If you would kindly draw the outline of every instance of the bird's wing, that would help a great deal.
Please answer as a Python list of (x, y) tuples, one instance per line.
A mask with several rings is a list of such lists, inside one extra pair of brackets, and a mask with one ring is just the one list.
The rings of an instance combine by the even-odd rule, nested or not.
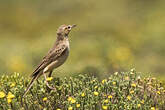
[(47, 66), (53, 61), (55, 61), (58, 57), (62, 55), (62, 53), (66, 50), (67, 46), (63, 44), (62, 45), (58, 45), (55, 49), (51, 49), (48, 53), (43, 59), (39, 65), (37, 67), (32, 74), (32, 76), (35, 76), (36, 75)]

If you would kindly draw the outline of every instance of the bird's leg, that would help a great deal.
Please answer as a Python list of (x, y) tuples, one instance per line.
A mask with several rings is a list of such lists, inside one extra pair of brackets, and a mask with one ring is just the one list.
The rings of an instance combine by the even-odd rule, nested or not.
[[(48, 75), (48, 77), (51, 77), (53, 71), (50, 71)], [(46, 88), (49, 93), (51, 90), (48, 86), (47, 86)]]
[(46, 74), (43, 72), (44, 78), (45, 78), (45, 82), (48, 88), (54, 90), (56, 90), (56, 88), (50, 86), (47, 80)]
[(53, 71), (50, 71), (48, 75), (48, 77), (51, 77)]

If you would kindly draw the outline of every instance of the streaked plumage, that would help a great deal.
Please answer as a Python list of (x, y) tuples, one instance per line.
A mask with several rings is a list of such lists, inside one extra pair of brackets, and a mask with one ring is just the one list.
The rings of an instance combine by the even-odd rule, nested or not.
[(69, 44), (68, 35), (72, 28), (76, 26), (77, 25), (71, 25), (73, 26), (69, 25), (68, 26), (66, 25), (62, 25), (62, 27), (61, 25), (57, 31), (57, 39), (55, 43), (52, 48), (48, 51), (47, 55), (44, 57), (43, 58), (39, 65), (37, 67), (32, 74), (32, 79), (23, 96), (23, 98), (32, 86), (35, 80), (44, 73), (46, 73), (50, 72), (50, 74), (53, 70), (54, 69), (58, 67), (63, 64), (66, 60), (69, 54)]

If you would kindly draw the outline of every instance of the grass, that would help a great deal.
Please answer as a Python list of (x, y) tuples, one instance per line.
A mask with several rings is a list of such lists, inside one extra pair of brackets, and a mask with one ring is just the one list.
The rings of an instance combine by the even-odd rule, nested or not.
[(131, 71), (127, 72), (123, 72), (119, 73), (117, 72), (107, 78), (100, 81), (96, 78), (92, 76), (84, 75), (79, 75), (74, 77), (59, 79), (61, 78), (48, 78), (49, 83), (57, 88), (57, 91), (53, 91), (53, 90), (49, 92), (46, 88), (46, 86), (43, 79), (38, 80), (34, 85), (27, 95), (26, 98), (22, 99), (22, 95), (30, 80), (24, 78), (20, 74), (16, 73), (11, 76), (4, 75), (0, 77), (0, 110), (41, 110), (120, 110), (118, 109), (133, 110), (164, 110), (165, 108), (165, 90), (162, 85), (157, 79), (149, 77), (147, 78), (141, 78), (136, 71), (132, 69)]

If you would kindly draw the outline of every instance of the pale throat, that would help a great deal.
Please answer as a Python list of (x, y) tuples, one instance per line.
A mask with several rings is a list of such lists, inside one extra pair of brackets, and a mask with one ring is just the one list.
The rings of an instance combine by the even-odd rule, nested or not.
[(69, 42), (68, 38), (66, 41), (66, 46), (67, 44), (68, 49), (70, 49)]

